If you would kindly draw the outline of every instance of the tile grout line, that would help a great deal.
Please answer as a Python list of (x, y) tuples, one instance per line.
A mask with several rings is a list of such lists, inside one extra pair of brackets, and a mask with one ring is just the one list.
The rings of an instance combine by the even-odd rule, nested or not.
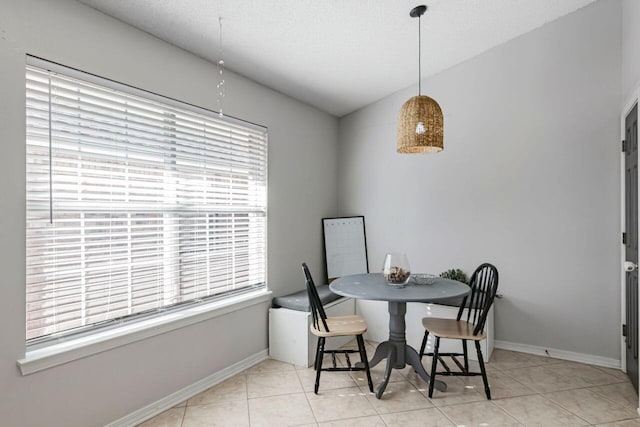
[(186, 415), (187, 407), (188, 400), (186, 401), (185, 402), (184, 410), (183, 412), (180, 424), (180, 427), (183, 427)]
[[(382, 419), (386, 426), (383, 415), (396, 414), (404, 413), (409, 412), (416, 412), (422, 410), (432, 409), (436, 409), (437, 411), (454, 425), (456, 426), (458, 425), (452, 418), (448, 416), (442, 411), (442, 407), (436, 406), (430, 398), (420, 391), (420, 389), (407, 378), (405, 378), (406, 383), (413, 387), (415, 391), (421, 395), (431, 406), (426, 408), (417, 408), (406, 410), (402, 410), (389, 412), (382, 414), (378, 412), (378, 416)], [(457, 403), (457, 405), (461, 405), (469, 403), (478, 403), (476, 402)], [(455, 404), (443, 406), (448, 407), (457, 406)]]
[[(570, 415), (577, 418), (585, 423), (590, 426), (593, 424), (579, 416), (573, 412), (564, 407), (560, 405), (556, 402), (552, 400), (547, 398), (540, 393), (537, 393), (536, 395), (565, 411)], [(509, 412), (507, 408), (500, 408), (502, 409), (520, 423), (526, 425), (524, 421), (522, 421), (517, 417)], [(524, 396), (513, 396), (515, 397), (502, 399), (503, 400), (507, 400), (509, 399), (522, 397)], [(500, 405), (495, 405), (498, 406)]]
[[(602, 424), (597, 422), (592, 423), (591, 421), (587, 420), (558, 402), (540, 392), (540, 396), (565, 410), (578, 418), (583, 420), (588, 423), (593, 425)], [(590, 387), (582, 387), (584, 388), (579, 388), (567, 390), (561, 390), (549, 392), (545, 394), (582, 390), (586, 390)], [(631, 418), (627, 418), (618, 420), (605, 421), (604, 424), (621, 421), (637, 418), (636, 416)], [(606, 400), (610, 402), (609, 398), (604, 400)], [(591, 387), (596, 387), (595, 385)], [(617, 403), (618, 402), (612, 402)]]
[(248, 374), (246, 374), (246, 370), (244, 375), (245, 379), (244, 383), (245, 387), (246, 405), (247, 409), (248, 425), (251, 426), (251, 415), (249, 398), (248, 381)]
[(306, 391), (304, 389), (304, 385), (302, 384), (302, 380), (300, 377), (300, 373), (299, 375), (298, 370), (296, 370), (296, 375), (302, 387), (302, 392), (304, 395), (308, 406), (315, 421), (315, 424), (318, 425), (319, 423), (318, 419), (312, 406)]
[[(542, 392), (536, 392), (539, 396), (566, 411), (570, 414), (591, 425), (596, 425), (596, 423), (592, 423), (560, 403), (545, 395), (546, 394), (582, 390), (586, 390), (604, 385), (611, 385), (625, 382), (623, 381), (610, 383), (590, 385), (586, 387), (572, 387), (564, 389)], [(580, 364), (580, 362), (557, 361), (544, 364), (545, 365), (538, 365), (555, 376), (560, 376), (571, 380), (571, 378), (561, 374), (558, 374), (552, 371), (545, 369), (547, 365), (553, 365), (577, 363)], [(597, 395), (604, 398), (607, 401), (617, 405), (621, 405), (619, 403), (610, 399), (594, 390), (593, 392)], [(597, 369), (597, 367), (586, 364), (583, 365), (595, 368), (600, 372), (609, 375), (613, 378), (615, 378), (614, 376), (609, 374), (603, 370)], [(622, 421), (620, 420), (614, 420), (611, 422)], [(515, 381), (519, 381), (517, 379), (512, 377)], [(506, 371), (504, 373), (510, 376)]]
[[(566, 388), (561, 388), (556, 390), (548, 391), (540, 391), (536, 389), (532, 388), (532, 386), (524, 384), (516, 378), (510, 375), (508, 371), (514, 371), (522, 369), (534, 368), (538, 368), (545, 369), (546, 366), (542, 365), (536, 365), (538, 366), (533, 366), (521, 368), (513, 368), (502, 371), (498, 371), (508, 376), (513, 380), (529, 388), (539, 394), (546, 393), (565, 391), (582, 389), (588, 387), (580, 386), (570, 386)], [(551, 374), (555, 377), (561, 377), (571, 381), (571, 377), (568, 377), (564, 375), (555, 373), (551, 371), (551, 372), (547, 371), (547, 373)]]
[(438, 407), (434, 406), (446, 419), (450, 421), (453, 426), (457, 426), (458, 424), (450, 417), (445, 413)]
[[(533, 360), (529, 360), (532, 364), (524, 363), (528, 366), (513, 367), (506, 369), (497, 367), (490, 370), (497, 375), (504, 375), (507, 389), (505, 391), (509, 393), (508, 381), (513, 381), (514, 385), (517, 384), (531, 390), (532, 394), (507, 396), (489, 401), (484, 399), (470, 402), (457, 402), (443, 406), (436, 406), (433, 401), (420, 391), (420, 383), (415, 384), (402, 372), (398, 371), (402, 379), (393, 383), (404, 383), (412, 390), (419, 393), (447, 420), (455, 425), (455, 421), (445, 413), (444, 409), (469, 404), (487, 402), (495, 409), (512, 419), (519, 424), (524, 424), (506, 409), (495, 402), (495, 400), (505, 400), (519, 398), (525, 398), (529, 396), (538, 396), (549, 403), (561, 409), (570, 415), (590, 425), (594, 425), (598, 423), (592, 423), (548, 396), (554, 393), (568, 393), (579, 390), (584, 390), (592, 394), (594, 398), (621, 408), (632, 409), (634, 414), (636, 408), (628, 403), (626, 390), (620, 390), (621, 399), (616, 400), (600, 391), (598, 387), (607, 386), (613, 386), (627, 383), (624, 377), (618, 376), (596, 366), (581, 364), (595, 369), (599, 372), (606, 375), (604, 383), (596, 383), (583, 386), (575, 386), (575, 378), (565, 370), (561, 373), (556, 373), (553, 367), (566, 362), (561, 360), (553, 362), (537, 363)], [(554, 379), (564, 380), (569, 384), (574, 384), (569, 388), (563, 388), (546, 391), (538, 391), (523, 381), (510, 375), (518, 370), (540, 368)], [(349, 376), (354, 385), (337, 387), (329, 390), (354, 387), (361, 393), (378, 418), (385, 426), (390, 425), (384, 420), (384, 415), (407, 413), (431, 408), (417, 408), (387, 412), (382, 415), (369, 398), (368, 386), (359, 384), (350, 374)], [(238, 374), (245, 377), (244, 390), (248, 421), (251, 426), (251, 412), (249, 406), (249, 389), (248, 377), (255, 375), (273, 374), (280, 372), (290, 372), (292, 369), (272, 369), (261, 372), (248, 373), (246, 370)], [(301, 392), (305, 394), (305, 399), (317, 426), (320, 422), (311, 404), (310, 394), (314, 391), (307, 392), (304, 387), (305, 382), (302, 377), (305, 372), (311, 368), (297, 369), (293, 366)], [(190, 398), (185, 401), (180, 422), (181, 427), (185, 427), (187, 409), (191, 406), (197, 406), (188, 404)], [(299, 392), (290, 392), (266, 396), (259, 396), (251, 399), (256, 399), (299, 394)], [(637, 415), (607, 422), (618, 422), (627, 420), (638, 419)], [(369, 416), (362, 415), (336, 420), (334, 421), (353, 420)], [(544, 387), (554, 384), (547, 384), (546, 378), (541, 382), (536, 382)], [(338, 365), (343, 366), (342, 360), (337, 358)], [(235, 399), (236, 402), (243, 399)], [(367, 388), (365, 393), (362, 389)], [(498, 365), (503, 362), (496, 362)], [(504, 362), (509, 363), (509, 359)], [(491, 372), (487, 373), (491, 377)]]
[[(625, 404), (621, 404), (621, 403), (609, 398), (608, 396), (602, 393), (601, 393), (597, 390), (593, 390), (593, 392), (602, 397), (608, 401), (613, 403), (615, 404), (619, 404), (622, 406), (628, 406)], [(596, 385), (588, 387), (589, 389), (602, 386), (606, 386), (620, 384), (624, 384), (624, 382), (618, 382), (620, 383), (615, 383), (599, 385)], [(633, 407), (631, 408), (637, 412), (637, 407)]]
[(486, 400), (489, 402), (496, 408), (503, 412), (504, 413), (509, 417), (513, 419), (518, 423), (522, 425), (526, 425), (517, 418), (511, 414), (506, 410), (498, 405), (492, 400)]
[[(539, 392), (528, 385), (521, 381), (516, 378), (514, 378), (507, 373), (502, 370), (498, 371), (498, 370), (494, 372), (496, 372), (506, 376), (520, 385), (532, 391), (533, 393), (531, 394), (538, 394)], [(489, 376), (489, 373), (487, 373), (487, 376)]]

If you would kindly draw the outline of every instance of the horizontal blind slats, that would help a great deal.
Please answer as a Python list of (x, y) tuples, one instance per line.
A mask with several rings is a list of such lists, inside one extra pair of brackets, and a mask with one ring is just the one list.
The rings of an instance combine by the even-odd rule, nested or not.
[(69, 77), (53, 73), (34, 67), (28, 67), (27, 76), (27, 93), (40, 93), (45, 100), (48, 96), (49, 79), (51, 79), (51, 85), (62, 89), (69, 88), (76, 93), (81, 87), (90, 96), (94, 93), (101, 103), (120, 102), (124, 99), (128, 100), (129, 105), (133, 108), (137, 108), (150, 114), (164, 113), (182, 117), (194, 117), (193, 121), (200, 123), (203, 117), (207, 120), (205, 125), (219, 128), (228, 131), (234, 131), (241, 134), (253, 135), (261, 139), (264, 132), (257, 130), (253, 127), (244, 126), (232, 121), (210, 120), (210, 116), (198, 112), (175, 108), (164, 103), (160, 103), (133, 95)]
[(266, 193), (267, 166), (266, 133), (189, 109), (183, 109), (107, 87), (29, 66), (26, 73), (27, 126), (27, 339), (68, 332), (94, 324), (187, 302), (265, 286), (266, 270)]

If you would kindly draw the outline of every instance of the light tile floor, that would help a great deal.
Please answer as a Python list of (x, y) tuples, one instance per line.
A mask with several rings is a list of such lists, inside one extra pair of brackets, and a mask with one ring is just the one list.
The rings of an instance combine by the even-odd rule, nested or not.
[[(142, 427), (285, 426), (465, 426), (561, 426), (640, 427), (637, 395), (625, 374), (617, 370), (503, 350), (495, 350), (490, 361), (486, 366), (493, 399), (486, 400), (481, 377), (442, 377), (449, 387), (446, 392), (435, 391), (432, 399), (427, 398), (427, 385), (409, 368), (394, 372), (382, 400), (369, 393), (363, 372), (323, 372), (318, 396), (313, 393), (315, 374), (312, 368), (302, 368), (273, 360), (267, 360), (143, 423)], [(371, 370), (375, 387), (381, 381), (385, 361)], [(372, 356), (376, 343), (367, 342), (367, 352)], [(425, 359), (427, 369), (431, 364)]]

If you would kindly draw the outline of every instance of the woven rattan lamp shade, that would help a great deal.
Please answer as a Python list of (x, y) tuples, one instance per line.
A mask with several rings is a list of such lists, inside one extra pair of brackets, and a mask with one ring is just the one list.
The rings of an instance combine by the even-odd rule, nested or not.
[(410, 98), (401, 108), (398, 120), (397, 133), (397, 153), (431, 153), (438, 152), (443, 150), (443, 115), (439, 104), (433, 99), (427, 96), (421, 95)]

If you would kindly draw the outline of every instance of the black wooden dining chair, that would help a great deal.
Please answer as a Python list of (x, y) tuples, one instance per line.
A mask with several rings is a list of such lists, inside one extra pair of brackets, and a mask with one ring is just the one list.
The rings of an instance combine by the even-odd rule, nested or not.
[[(482, 375), (486, 396), (490, 400), (491, 396), (482, 353), (479, 342), (485, 339), (484, 328), (488, 312), (492, 305), (495, 298), (498, 284), (498, 271), (492, 264), (484, 263), (477, 268), (470, 279), (471, 294), (464, 298), (458, 312), (456, 319), (448, 319), (427, 317), (422, 319), (425, 332), (420, 351), (420, 359), (425, 355), (432, 356), (431, 378), (428, 395), (430, 399), (433, 394), (435, 375), (467, 376)], [(462, 340), (463, 353), (439, 353), (440, 338), (457, 339)], [(469, 372), (467, 341), (474, 341), (478, 357), (481, 372)], [(429, 334), (435, 337), (434, 353), (424, 353)], [(442, 356), (449, 356), (460, 370), (452, 371), (443, 359)], [(446, 371), (436, 372), (438, 361)], [(467, 311), (466, 320), (462, 320), (465, 309)], [(463, 355), (463, 364), (456, 358)]]
[[(373, 393), (373, 388), (363, 336), (367, 329), (367, 325), (362, 317), (355, 315), (327, 317), (307, 265), (303, 262), (302, 266), (306, 283), (312, 317), (311, 332), (318, 337), (314, 368), (317, 372), (315, 381), (314, 394), (318, 393), (321, 371), (366, 371), (369, 390)], [(358, 350), (345, 349), (325, 350), (325, 341), (327, 337), (336, 337), (339, 336), (355, 336), (358, 344)], [(324, 354), (332, 354), (332, 367), (322, 368)], [(353, 365), (349, 357), (353, 353), (359, 353), (362, 367)], [(338, 367), (335, 354), (344, 354), (347, 367)]]

